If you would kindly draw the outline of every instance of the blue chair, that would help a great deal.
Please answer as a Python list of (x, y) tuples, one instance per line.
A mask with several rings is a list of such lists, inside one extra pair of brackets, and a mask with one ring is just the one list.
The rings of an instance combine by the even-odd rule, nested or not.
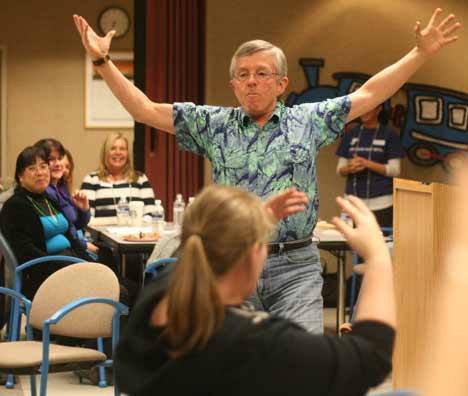
[(152, 263), (148, 264), (144, 271), (144, 279), (149, 277), (150, 279), (154, 279), (158, 276), (158, 272), (159, 272), (164, 269), (167, 265), (176, 263), (177, 262), (177, 258), (169, 257), (171, 258), (163, 258), (156, 260)]
[[(80, 258), (68, 256), (47, 256), (31, 260), (19, 265), (15, 256), (8, 242), (0, 231), (0, 252), (5, 262), (8, 274), (6, 285), (17, 292), (21, 293), (22, 289), (22, 271), (36, 265), (43, 265), (49, 262), (59, 262), (82, 263), (87, 262)], [(7, 325), (6, 338), (10, 341), (18, 341), (20, 333), (20, 324), (21, 310), (19, 305), (14, 299), (10, 306), (9, 312), (10, 316)], [(99, 373), (99, 386), (103, 387), (107, 386), (105, 375), (104, 368), (100, 368)], [(6, 388), (10, 389), (14, 388), (14, 379), (13, 375), (8, 375), (7, 380), (5, 384)], [(102, 339), (97, 339), (98, 350), (103, 351), (103, 343)]]
[[(23, 271), (37, 265), (45, 265), (45, 263), (54, 262), (82, 263), (86, 263), (86, 261), (80, 258), (69, 256), (54, 255), (56, 256), (46, 256), (31, 260), (19, 265), (15, 268), (14, 284), (13, 289), (21, 294), (22, 288), (22, 279)], [(11, 311), (12, 313), (12, 321), (10, 324), (11, 334), (9, 339), (13, 341), (17, 340), (19, 336), (19, 328), (20, 310), (18, 304), (13, 303)]]
[[(4, 264), (5, 278), (5, 284), (0, 286), (5, 286), (11, 289), (14, 289), (15, 270), (18, 265), (16, 258), (7, 241), (0, 231), (0, 250), (1, 258)], [(6, 339), (10, 334), (10, 325), (12, 318), (12, 313), (11, 306), (9, 298), (5, 298), (5, 305), (4, 312), (6, 315), (9, 311), (9, 316), (10, 318), (7, 322)]]
[[(112, 270), (102, 264), (91, 263), (81, 266), (68, 266), (55, 272), (42, 283), (31, 302), (15, 290), (0, 287), (0, 292), (16, 300), (18, 305), (22, 303), (26, 316), (26, 329), (27, 341), (14, 341), (0, 343), (0, 372), (30, 375), (31, 387), (31, 395), (36, 396), (36, 385), (35, 376), (39, 373), (41, 377), (40, 396), (46, 396), (48, 373), (68, 371), (87, 368), (97, 365), (104, 367), (111, 366), (112, 362), (103, 352), (88, 348), (64, 346), (49, 343), (51, 334), (92, 339), (112, 336), (112, 346), (116, 345), (119, 335), (120, 316), (128, 314), (128, 307), (118, 302), (120, 288), (118, 280)], [(32, 328), (42, 329), (42, 342), (32, 340)], [(114, 391), (116, 396), (121, 395), (116, 385)]]
[[(357, 301), (357, 276), (361, 274), (356, 273), (354, 269), (358, 262), (358, 255), (353, 250), (352, 255), (352, 261), (353, 269), (351, 283), (350, 300), (349, 317), (349, 321), (352, 322), (354, 318), (355, 305)], [(384, 236), (387, 240), (388, 243), (393, 240), (393, 227), (381, 227), (381, 230)]]

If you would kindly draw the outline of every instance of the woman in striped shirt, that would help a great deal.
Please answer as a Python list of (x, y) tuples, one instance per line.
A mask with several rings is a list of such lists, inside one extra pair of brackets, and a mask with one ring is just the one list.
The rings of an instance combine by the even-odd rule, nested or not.
[(146, 175), (142, 173), (135, 171), (129, 153), (129, 146), (127, 138), (121, 133), (111, 133), (106, 139), (101, 149), (99, 169), (86, 175), (81, 186), (81, 190), (85, 193), (88, 198), (92, 217), (116, 217), (116, 209), (120, 199), (127, 199), (127, 202), (134, 201), (140, 201), (144, 202), (144, 214), (151, 213), (154, 209), (155, 198), (153, 190)]

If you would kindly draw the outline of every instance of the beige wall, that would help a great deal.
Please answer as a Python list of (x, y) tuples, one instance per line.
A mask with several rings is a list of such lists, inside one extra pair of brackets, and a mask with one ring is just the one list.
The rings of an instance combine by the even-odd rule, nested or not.
[[(224, 1), (207, 0), (207, 75), (206, 98), (208, 104), (234, 105), (235, 99), (228, 87), (228, 69), (231, 55), (240, 43), (255, 38), (267, 39), (283, 48), (289, 61), (290, 86), (288, 92), (306, 89), (306, 81), (297, 60), (302, 57), (323, 57), (326, 63), (320, 74), (320, 83), (336, 85), (331, 76), (335, 71), (353, 71), (372, 74), (399, 58), (414, 45), (413, 27), (416, 20), (428, 21), (433, 9), (438, 6), (455, 13), (467, 24), (468, 20), (468, 2), (456, 0), (396, 0), (389, 2), (378, 0), (298, 0), (287, 2), (276, 0), (228, 0)], [(453, 48), (447, 49), (426, 65), (413, 77), (412, 82), (425, 83), (468, 92), (467, 68), (468, 64), (468, 32), (466, 28), (461, 34), (461, 39)], [(336, 159), (335, 154), (336, 144), (323, 149), (319, 156), (319, 186), (321, 197), (320, 216), (327, 219), (337, 212), (333, 198), (344, 191), (344, 180), (335, 175)], [(445, 181), (447, 176), (440, 166), (429, 168), (417, 167), (404, 160), (402, 177), (426, 181)]]
[[(413, 46), (412, 28), (416, 19), (427, 20), (433, 9), (442, 3), (436, 0), (395, 0), (390, 4), (380, 0), (294, 0), (286, 7), (284, 1), (274, 0), (207, 0), (207, 66), (206, 98), (208, 104), (235, 105), (235, 100), (228, 86), (228, 68), (231, 55), (241, 42), (254, 38), (261, 38), (272, 41), (284, 49), (289, 61), (290, 86), (288, 92), (306, 89), (305, 79), (297, 60), (301, 57), (323, 57), (326, 63), (320, 74), (321, 84), (336, 84), (330, 75), (336, 71), (357, 71), (372, 74), (401, 56)], [(84, 128), (84, 52), (71, 20), (72, 13), (81, 13), (95, 26), (99, 12), (109, 5), (121, 5), (133, 14), (133, 0), (82, 0), (65, 1), (55, 0), (33, 1), (2, 0), (2, 11), (0, 15), (0, 44), (7, 47), (7, 102), (8, 174), (13, 174), (16, 154), (25, 146), (49, 135), (60, 139), (77, 157), (76, 181), (80, 181), (85, 173), (96, 167), (99, 148), (108, 130)], [(414, 76), (413, 82), (427, 83), (468, 92), (468, 82), (466, 78), (468, 33), (465, 28), (457, 45), (440, 54)], [(319, 174), (321, 198), (321, 217), (329, 219), (336, 211), (333, 197), (343, 191), (344, 181), (335, 175), (336, 159), (334, 153), (336, 145), (324, 149), (319, 156)], [(445, 181), (447, 176), (440, 166), (429, 168), (415, 167), (405, 159), (402, 176), (425, 181)], [(444, 0), (442, 6), (456, 13), (465, 24), (468, 20), (468, 3), (456, 0)], [(131, 33), (124, 38), (113, 42), (113, 50), (132, 50), (133, 38)], [(125, 129), (126, 134), (133, 140), (133, 130)]]
[[(84, 51), (72, 20), (72, 14), (77, 13), (83, 15), (95, 28), (100, 11), (110, 5), (119, 5), (133, 15), (133, 0), (83, 0), (77, 1), (49, 0), (35, 1), (2, 0), (2, 8), (0, 14), (0, 45), (7, 46), (7, 119), (8, 175), (12, 175), (17, 154), (25, 147), (44, 137), (53, 137), (62, 141), (74, 154), (77, 167), (75, 179), (79, 185), (84, 174), (97, 167), (99, 148), (109, 129), (84, 129)], [(113, 42), (113, 50), (133, 50), (133, 32)], [(126, 134), (133, 140), (133, 129), (125, 129)]]

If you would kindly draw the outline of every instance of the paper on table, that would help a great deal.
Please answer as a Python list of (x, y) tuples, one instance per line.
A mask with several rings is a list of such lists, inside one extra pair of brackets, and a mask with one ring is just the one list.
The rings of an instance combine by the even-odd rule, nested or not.
[(346, 240), (342, 234), (337, 230), (329, 229), (325, 230), (315, 230), (314, 233), (314, 237), (316, 237), (319, 241), (324, 242), (331, 242), (335, 241), (337, 242), (346, 241)]
[(153, 231), (151, 226), (134, 227), (122, 226), (111, 226), (106, 228), (107, 232), (121, 236), (125, 235), (129, 235), (143, 233), (150, 233)]
[(89, 223), (87, 224), (90, 226), (99, 226), (112, 225), (116, 225), (117, 223), (117, 217), (113, 216), (115, 217), (110, 216), (112, 217), (93, 217), (91, 218)]

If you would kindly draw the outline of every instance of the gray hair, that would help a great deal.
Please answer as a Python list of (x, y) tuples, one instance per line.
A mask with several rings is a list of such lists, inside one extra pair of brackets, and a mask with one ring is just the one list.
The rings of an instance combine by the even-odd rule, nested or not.
[(232, 58), (229, 71), (230, 71), (230, 77), (233, 79), (237, 61), (239, 58), (249, 56), (255, 53), (262, 51), (266, 51), (271, 52), (275, 59), (276, 68), (276, 72), (281, 76), (287, 76), (287, 63), (285, 55), (283, 51), (278, 47), (266, 41), (262, 40), (251, 40), (240, 45), (234, 54)]

